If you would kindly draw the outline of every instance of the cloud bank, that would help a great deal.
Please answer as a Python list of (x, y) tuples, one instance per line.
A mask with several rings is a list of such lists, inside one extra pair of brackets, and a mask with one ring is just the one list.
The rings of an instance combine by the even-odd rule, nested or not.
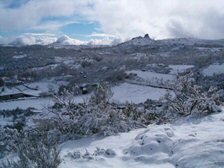
[(114, 0), (112, 1), (96, 0), (94, 4), (94, 8), (90, 15), (91, 19), (99, 21), (101, 23), (103, 32), (104, 32), (125, 38), (129, 38), (140, 34), (149, 33), (153, 38), (157, 38), (184, 37), (209, 38), (213, 39), (218, 38), (224, 38), (224, 22), (222, 21), (224, 17), (224, 0), (189, 0), (187, 1), (177, 0)]
[[(51, 44), (66, 45), (107, 45), (116, 44), (121, 41), (112, 38), (108, 38), (96, 39), (93, 38), (89, 40), (83, 41), (85, 40), (80, 40), (73, 38), (72, 38), (67, 35), (61, 35), (57, 36), (53, 34), (41, 33), (25, 33), (14, 39), (10, 44), (13, 45), (17, 46), (36, 45), (47, 45)], [(1, 35), (0, 38), (1, 40)]]
[(25, 45), (45, 45), (50, 44), (56, 42), (58, 38), (53, 34), (46, 34), (42, 33), (44, 34), (31, 33), (28, 33), (24, 34), (18, 37), (13, 41), (12, 40), (11, 44), (16, 45), (22, 46)]

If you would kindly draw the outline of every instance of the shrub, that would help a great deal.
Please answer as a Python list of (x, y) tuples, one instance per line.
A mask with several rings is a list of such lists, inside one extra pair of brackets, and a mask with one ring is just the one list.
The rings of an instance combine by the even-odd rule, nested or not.
[(4, 80), (1, 78), (0, 79), (0, 87), (3, 87), (5, 84)]
[(14, 133), (10, 135), (13, 141), (11, 149), (12, 148), (18, 155), (18, 160), (16, 161), (11, 161), (3, 162), (1, 167), (14, 168), (57, 168), (61, 162), (60, 157), (59, 159), (60, 150), (58, 150), (57, 145), (57, 138), (54, 136), (50, 136), (47, 132), (43, 132), (39, 130), (31, 130), (33, 131), (28, 131), (20, 133), (14, 131)]
[[(115, 134), (119, 132), (125, 132), (129, 131), (134, 128), (139, 128), (144, 126), (138, 118), (139, 114), (135, 116), (131, 111), (130, 113), (131, 108), (127, 112), (127, 109), (122, 108), (118, 108), (117, 104), (110, 103), (109, 99), (112, 95), (112, 92), (107, 87), (103, 86), (98, 86), (95, 92), (89, 101), (80, 104), (76, 104), (70, 99), (68, 99), (57, 97), (57, 104), (58, 102), (57, 108), (53, 108), (49, 109), (56, 116), (50, 122), (48, 121), (49, 124), (51, 124), (50, 128), (55, 128), (59, 130), (64, 134), (69, 134), (90, 135), (97, 134), (110, 135)], [(70, 93), (66, 93), (68, 94), (67, 98), (69, 97)]]
[(221, 109), (216, 105), (214, 94), (209, 91), (207, 92), (203, 91), (202, 87), (199, 86), (195, 84), (194, 80), (191, 78), (191, 74), (187, 74), (187, 75), (179, 77), (173, 91), (174, 93), (174, 97), (169, 95), (170, 94), (166, 95), (167, 107), (168, 112), (172, 112), (169, 114), (185, 116), (196, 114), (203, 115), (207, 115), (211, 113), (217, 112)]
[(116, 71), (115, 71), (110, 74), (109, 73), (109, 77), (108, 75), (105, 80), (111, 82), (116, 83), (114, 82), (119, 82), (127, 78), (128, 76), (125, 72), (124, 70), (118, 70)]

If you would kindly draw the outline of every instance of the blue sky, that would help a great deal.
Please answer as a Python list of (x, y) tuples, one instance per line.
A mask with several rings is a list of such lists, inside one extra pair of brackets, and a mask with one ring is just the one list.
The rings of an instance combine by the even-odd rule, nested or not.
[[(28, 27), (30, 26), (20, 28), (16, 28), (14, 29), (8, 28), (0, 30), (0, 36), (3, 37), (14, 37), (27, 33), (34, 33), (38, 34), (43, 33), (53, 33), (61, 35), (61, 34), (65, 34), (70, 36), (71, 37), (76, 38), (82, 40), (88, 40), (91, 38), (91, 34), (98, 33), (103, 33), (100, 29), (100, 24), (96, 21), (91, 21), (87, 19), (84, 18), (78, 14), (67, 15), (59, 15), (55, 14), (55, 16), (48, 16), (44, 16), (40, 18), (37, 25), (33, 27)], [(2, 5), (4, 9), (9, 10), (17, 10), (25, 6), (33, 0), (2, 0)], [(56, 28), (53, 27), (56, 26)]]
[(142, 36), (147, 33), (153, 38), (158, 39), (181, 37), (189, 37), (209, 39), (219, 39), (224, 38), (224, 25), (223, 21), (224, 17), (224, 0), (190, 0), (186, 1), (180, 0), (0, 0), (0, 43), (4, 43), (15, 40), (16, 38), (25, 36), (30, 39), (32, 35), (36, 38), (39, 34), (43, 39), (45, 34), (47, 38), (53, 35), (57, 38), (63, 35), (67, 35), (72, 38), (83, 41), (88, 41), (90, 40), (104, 43), (108, 43), (117, 40), (123, 41), (136, 36)]

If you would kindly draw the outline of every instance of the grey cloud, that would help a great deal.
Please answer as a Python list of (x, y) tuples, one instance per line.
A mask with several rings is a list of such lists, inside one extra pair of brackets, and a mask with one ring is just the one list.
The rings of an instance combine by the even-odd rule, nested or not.
[(115, 36), (120, 36), (124, 39), (141, 34), (145, 33), (149, 33), (152, 37), (158, 39), (172, 37), (186, 37), (190, 36), (198, 38), (224, 38), (223, 26), (224, 2), (223, 0), (190, 0), (186, 1), (174, 0), (137, 0), (139, 1), (131, 0), (116, 0), (112, 1), (96, 0), (94, 8), (90, 17), (95, 20), (99, 21), (101, 23), (103, 31), (107, 33), (117, 35)]

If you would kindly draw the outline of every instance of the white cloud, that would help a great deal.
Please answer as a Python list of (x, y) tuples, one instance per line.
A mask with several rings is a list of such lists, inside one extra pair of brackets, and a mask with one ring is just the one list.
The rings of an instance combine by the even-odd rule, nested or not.
[(49, 22), (42, 23), (33, 27), (32, 29), (35, 30), (47, 30), (49, 33), (49, 31), (54, 32), (58, 32), (59, 29), (64, 26), (71, 24), (77, 23), (79, 22), (71, 21), (47, 21)]
[(87, 40), (85, 44), (90, 45), (112, 45), (120, 43), (122, 41), (119, 39), (107, 39), (103, 38), (105, 39), (92, 39), (88, 41)]
[(112, 0), (114, 1), (108, 0), (109, 1), (101, 0), (94, 0), (94, 7), (89, 16), (91, 20), (92, 19), (97, 21), (101, 24), (103, 32), (115, 35), (124, 39), (143, 34), (148, 33), (154, 38), (180, 37), (187, 36), (191, 36), (201, 38), (224, 38), (224, 25), (223, 21), (224, 15), (224, 0), (189, 0), (187, 1), (177, 0)]
[(116, 36), (111, 34), (101, 33), (97, 33), (95, 32), (87, 36), (92, 37), (106, 38), (116, 38)]
[(19, 45), (36, 45), (34, 44), (42, 45), (46, 45), (57, 41), (57, 39), (56, 35), (52, 34), (38, 33), (39, 34), (35, 33), (28, 33), (24, 34), (18, 37), (14, 40), (13, 40), (12, 44)]
[(71, 38), (69, 36), (65, 35), (64, 35), (60, 37), (59, 37), (56, 42), (57, 43), (61, 45), (82, 45), (86, 43), (87, 42), (83, 41)]
[(88, 8), (89, 0), (83, 0), (79, 1), (69, 0), (32, 0), (22, 6), (18, 8), (6, 8), (2, 5), (0, 3), (0, 30), (8, 31), (9, 30), (15, 30), (27, 28), (31, 28), (39, 25), (41, 20), (42, 19), (46, 17), (57, 16), (61, 16), (68, 17), (76, 15), (74, 14), (79, 14), (80, 11), (84, 11), (86, 7), (87, 8)]
[(73, 38), (70, 37), (66, 35), (59, 35), (44, 33), (25, 33), (20, 36), (13, 39), (14, 38), (6, 39), (1, 40), (6, 42), (4, 43), (6, 44), (11, 40), (10, 44), (21, 46), (28, 45), (46, 45), (54, 43), (56, 44), (63, 45), (107, 45), (116, 44), (121, 41), (118, 39), (113, 38), (107, 39), (109, 38), (103, 38), (99, 39), (93, 38), (89, 40), (80, 40)]

